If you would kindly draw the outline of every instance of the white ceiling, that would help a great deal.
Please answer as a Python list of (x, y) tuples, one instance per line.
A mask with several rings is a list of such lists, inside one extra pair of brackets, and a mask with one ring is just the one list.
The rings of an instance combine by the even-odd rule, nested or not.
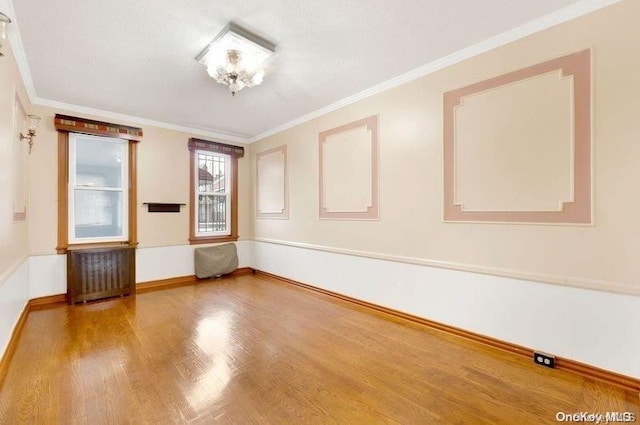
[[(591, 0), (226, 0), (56, 0), (55, 4), (38, 0), (13, 0), (13, 7), (36, 98), (137, 117), (190, 128), (227, 133), (248, 139), (464, 48), (566, 7)], [(217, 84), (194, 58), (230, 20), (276, 43), (276, 55), (270, 60), (267, 77), (261, 86), (245, 89), (232, 97), (226, 87)]]

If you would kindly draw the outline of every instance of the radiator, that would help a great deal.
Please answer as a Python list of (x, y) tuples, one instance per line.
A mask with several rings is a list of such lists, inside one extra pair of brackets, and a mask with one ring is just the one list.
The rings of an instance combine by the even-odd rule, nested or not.
[(69, 247), (67, 255), (67, 299), (69, 304), (86, 301), (131, 294), (135, 293), (135, 247), (119, 246), (117, 247), (87, 248), (79, 249)]
[(196, 248), (194, 252), (194, 265), (196, 277), (200, 279), (223, 275), (235, 271), (239, 265), (236, 246), (232, 243), (219, 245), (208, 247)]

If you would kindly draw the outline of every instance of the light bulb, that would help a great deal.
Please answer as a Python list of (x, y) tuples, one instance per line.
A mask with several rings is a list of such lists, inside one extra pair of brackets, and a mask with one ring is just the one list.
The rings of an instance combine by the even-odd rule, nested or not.
[(27, 116), (27, 126), (29, 133), (35, 133), (36, 130), (39, 122), (41, 118), (39, 116), (33, 115), (31, 115), (31, 114)]
[(258, 85), (262, 83), (264, 79), (265, 73), (266, 72), (262, 69), (259, 70), (259, 71), (255, 73), (251, 79), (251, 84), (254, 85)]
[(6, 31), (8, 22), (9, 23), (11, 23), (11, 19), (6, 15), (5, 14), (0, 12), (0, 56), (3, 56), (2, 51), (1, 53), (2, 47), (2, 46), (7, 37)]

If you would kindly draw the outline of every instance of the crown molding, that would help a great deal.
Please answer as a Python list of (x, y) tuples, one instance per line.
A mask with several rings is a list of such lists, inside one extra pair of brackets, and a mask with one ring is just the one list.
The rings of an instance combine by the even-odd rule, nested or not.
[(6, 10), (6, 14), (12, 19), (12, 23), (7, 26), (7, 36), (17, 64), (29, 101), (33, 104), (36, 97), (35, 87), (32, 79), (30, 70), (24, 49), (20, 34), (19, 23), (11, 0), (0, 0), (0, 6)]
[(581, 0), (574, 4), (541, 17), (517, 27), (462, 49), (417, 68), (345, 98), (262, 133), (249, 139), (247, 143), (252, 143), (281, 132), (380, 93), (430, 74), (460, 62), (554, 26), (574, 19), (622, 1), (623, 0)]
[(136, 124), (147, 125), (245, 144), (249, 144), (309, 121), (400, 85), (425, 76), (452, 65), (540, 31), (571, 20), (622, 1), (623, 0), (581, 0), (572, 5), (460, 50), (338, 101), (254, 136), (193, 128), (144, 118), (41, 98), (37, 96), (20, 34), (18, 21), (13, 6), (12, 0), (0, 0), (0, 4), (13, 21), (8, 28), (8, 37), (29, 99), (32, 104), (44, 106), (120, 120)]
[(200, 136), (242, 144), (248, 144), (248, 135), (195, 128), (114, 112), (42, 98), (37, 95), (20, 33), (18, 20), (11, 0), (0, 0), (0, 6), (13, 21), (7, 28), (9, 41), (28, 97), (31, 104), (77, 113), (124, 121), (132, 124), (153, 126), (166, 129), (178, 131)]

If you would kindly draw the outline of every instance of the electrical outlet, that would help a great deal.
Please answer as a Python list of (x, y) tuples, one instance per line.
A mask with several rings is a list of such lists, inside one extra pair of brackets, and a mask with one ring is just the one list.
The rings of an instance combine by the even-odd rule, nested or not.
[(555, 357), (551, 355), (538, 352), (534, 352), (533, 355), (533, 359), (535, 363), (544, 366), (551, 368), (555, 368)]

